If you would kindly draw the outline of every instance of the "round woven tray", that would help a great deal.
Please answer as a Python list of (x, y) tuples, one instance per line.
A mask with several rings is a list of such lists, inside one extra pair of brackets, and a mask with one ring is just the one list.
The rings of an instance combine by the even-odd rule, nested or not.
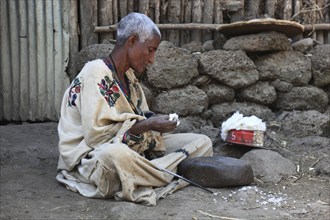
[(304, 26), (296, 22), (292, 21), (272, 19), (270, 18), (266, 18), (268, 19), (257, 19), (246, 21), (241, 21), (222, 26), (219, 31), (225, 35), (230, 36), (236, 36), (241, 35), (254, 34), (267, 31), (274, 31), (285, 34), (288, 37), (294, 37), (302, 33), (304, 29)]

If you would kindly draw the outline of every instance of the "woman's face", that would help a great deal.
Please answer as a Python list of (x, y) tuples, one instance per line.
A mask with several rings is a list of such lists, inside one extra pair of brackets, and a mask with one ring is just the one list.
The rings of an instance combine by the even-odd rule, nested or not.
[(133, 40), (128, 43), (130, 43), (128, 53), (129, 58), (130, 66), (136, 73), (138, 78), (138, 76), (140, 76), (145, 73), (147, 67), (154, 63), (155, 53), (160, 43), (160, 38), (158, 35), (154, 35), (153, 37), (146, 40), (145, 42), (141, 43), (137, 38), (137, 37)]

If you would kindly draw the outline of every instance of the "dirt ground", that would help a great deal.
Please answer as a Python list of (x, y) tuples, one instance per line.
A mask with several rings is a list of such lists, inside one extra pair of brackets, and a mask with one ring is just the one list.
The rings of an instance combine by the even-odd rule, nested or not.
[(1, 144), (1, 188), (0, 215), (1, 219), (330, 219), (330, 177), (326, 175), (309, 175), (308, 170), (301, 176), (291, 176), (276, 184), (266, 184), (256, 180), (252, 186), (212, 189), (217, 194), (212, 194), (193, 186), (185, 188), (159, 201), (156, 207), (150, 207), (143, 205), (111, 200), (85, 198), (76, 193), (67, 190), (55, 180), (58, 153), (57, 146), (57, 123), (51, 122), (49, 123), (26, 123), (19, 125), (8, 125), (0, 126)]

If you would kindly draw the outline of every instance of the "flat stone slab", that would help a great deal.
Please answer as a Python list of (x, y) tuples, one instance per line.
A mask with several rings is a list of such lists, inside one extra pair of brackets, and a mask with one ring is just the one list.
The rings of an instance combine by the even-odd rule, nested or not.
[(287, 37), (287, 36), (281, 33), (280, 33), (272, 31), (268, 32), (263, 32), (258, 34), (254, 34), (237, 36), (231, 38), (225, 43), (224, 48), (224, 49), (229, 50), (243, 50), (247, 52), (253, 52), (276, 51), (281, 51), (292, 50), (291, 46)]

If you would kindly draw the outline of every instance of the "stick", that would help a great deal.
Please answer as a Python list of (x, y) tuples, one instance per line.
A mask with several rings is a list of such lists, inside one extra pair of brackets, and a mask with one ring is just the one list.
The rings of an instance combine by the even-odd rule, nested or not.
[(243, 220), (241, 219), (229, 217), (219, 216), (210, 214), (206, 212), (199, 210), (197, 210), (198, 212), (209, 217), (222, 219), (231, 220)]
[[(309, 169), (304, 169), (306, 170), (303, 170), (299, 176), (298, 175), (297, 179), (293, 180), (292, 182), (294, 183), (300, 179), (308, 170)], [(322, 159), (319, 158), (309, 167), (313, 167)]]

